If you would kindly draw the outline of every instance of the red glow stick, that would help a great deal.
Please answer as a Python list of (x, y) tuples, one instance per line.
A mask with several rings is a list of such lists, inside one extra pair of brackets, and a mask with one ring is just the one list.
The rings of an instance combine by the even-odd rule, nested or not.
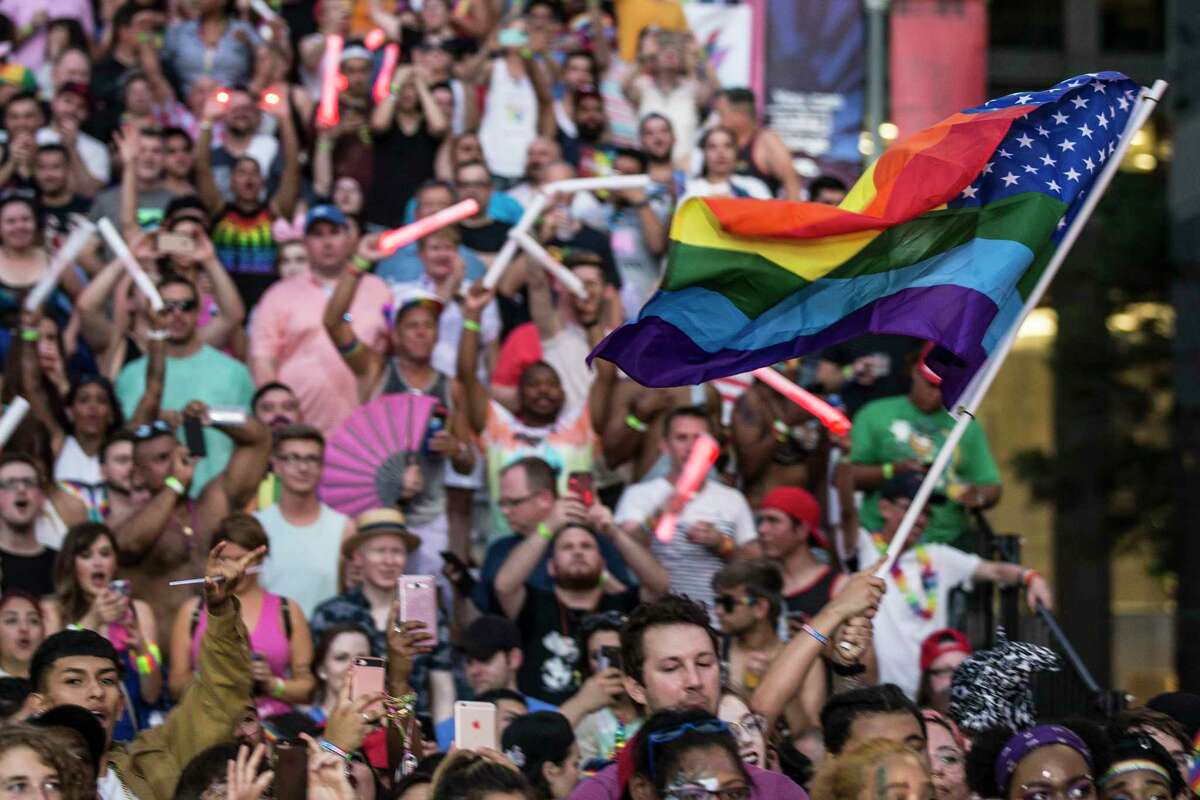
[(328, 128), (336, 126), (339, 122), (337, 79), (340, 68), (340, 59), (344, 42), (340, 35), (330, 34), (325, 37), (325, 48), (322, 66), (322, 72), (321, 93), (317, 116), (318, 124)]
[(373, 28), (364, 38), (364, 44), (366, 48), (372, 51), (376, 50), (386, 42), (386, 33), (380, 28)]
[(753, 375), (813, 415), (823, 425), (837, 436), (843, 436), (850, 432), (851, 423), (845, 415), (820, 398), (795, 384), (772, 368), (767, 367), (754, 370)]
[(400, 54), (399, 44), (391, 43), (384, 48), (381, 66), (373, 87), (373, 98), (376, 103), (382, 103), (390, 93), (392, 82)]
[(703, 435), (696, 440), (682, 469), (675, 486), (675, 495), (669, 508), (660, 515), (656, 528), (655, 534), (659, 541), (666, 543), (673, 538), (678, 519), (678, 514), (704, 482), (710, 469), (719, 456), (720, 448), (714, 437)]
[(399, 249), (435, 231), (474, 215), (479, 211), (478, 203), (473, 199), (467, 199), (431, 215), (415, 221), (408, 225), (383, 233), (379, 238), (378, 249), (382, 252), (389, 255)]
[(918, 370), (922, 376), (933, 386), (940, 386), (943, 378), (933, 371), (926, 363), (926, 359), (936, 344), (932, 341), (927, 341), (922, 350), (918, 362)]

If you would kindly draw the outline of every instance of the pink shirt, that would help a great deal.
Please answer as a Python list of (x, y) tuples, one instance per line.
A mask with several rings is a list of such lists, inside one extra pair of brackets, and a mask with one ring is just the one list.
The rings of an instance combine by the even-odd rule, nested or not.
[[(299, 400), (305, 422), (329, 434), (358, 406), (357, 386), (353, 373), (344, 362), (322, 324), (324, 308), (331, 290), (313, 276), (301, 275), (277, 282), (267, 290), (257, 306), (250, 339), (250, 357), (270, 359), (276, 366), (276, 379), (292, 388)], [(386, 311), (393, 303), (392, 293), (382, 279), (367, 273), (360, 280), (350, 308), (351, 324), (355, 334), (363, 344), (381, 352), (387, 348), (389, 328)]]
[[(79, 21), (89, 41), (94, 38), (95, 26), (91, 3), (86, 0), (0, 0), (0, 12), (7, 16), (17, 29), (30, 24), (35, 16), (42, 11), (47, 12), (49, 19), (71, 18)], [(46, 37), (45, 28), (42, 28), (16, 51), (12, 59), (35, 71), (42, 65), (45, 59)]]

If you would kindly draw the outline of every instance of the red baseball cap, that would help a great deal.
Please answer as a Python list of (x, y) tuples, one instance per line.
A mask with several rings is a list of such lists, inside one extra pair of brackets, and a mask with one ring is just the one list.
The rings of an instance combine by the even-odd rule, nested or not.
[(922, 672), (926, 671), (936, 659), (947, 653), (956, 652), (961, 652), (968, 656), (972, 654), (973, 650), (966, 636), (960, 631), (950, 628), (944, 628), (931, 633), (922, 643), (920, 650), (920, 668)]
[(828, 540), (820, 530), (821, 510), (819, 503), (812, 494), (802, 488), (789, 486), (778, 486), (769, 491), (760, 502), (760, 510), (769, 509), (780, 511), (796, 520), (807, 524), (816, 543), (823, 548), (828, 548)]

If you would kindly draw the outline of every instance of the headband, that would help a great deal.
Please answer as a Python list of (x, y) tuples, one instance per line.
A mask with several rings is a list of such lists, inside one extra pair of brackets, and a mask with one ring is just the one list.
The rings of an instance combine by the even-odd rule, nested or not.
[(1143, 770), (1154, 772), (1158, 775), (1170, 786), (1172, 781), (1166, 770), (1158, 763), (1144, 759), (1128, 759), (1116, 762), (1101, 778), (1098, 783), (1102, 785), (1126, 773)]
[(1092, 760), (1088, 747), (1078, 735), (1069, 729), (1059, 725), (1039, 725), (1011, 736), (995, 759), (994, 767), (996, 784), (1002, 793), (1007, 793), (1008, 785), (1019, 762), (1027, 755), (1033, 751), (1047, 746), (1059, 744), (1064, 745), (1078, 752), (1091, 768)]

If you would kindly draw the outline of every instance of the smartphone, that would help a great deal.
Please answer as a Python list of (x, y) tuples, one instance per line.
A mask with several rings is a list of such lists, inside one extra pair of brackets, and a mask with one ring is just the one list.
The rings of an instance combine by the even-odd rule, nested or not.
[(210, 406), (208, 410), (208, 415), (210, 422), (214, 425), (244, 425), (247, 419), (247, 414), (244, 409), (234, 406)]
[(518, 48), (525, 47), (528, 43), (528, 37), (526, 32), (519, 28), (504, 28), (498, 33), (497, 42), (501, 47), (510, 48)]
[(425, 623), (426, 632), (433, 638), (425, 644), (436, 644), (438, 635), (437, 590), (436, 578), (431, 575), (402, 575), (397, 580), (401, 622), (418, 621)]
[[(351, 699), (367, 695), (384, 693), (385, 687), (385, 662), (383, 658), (365, 656), (355, 657), (352, 668), (351, 689)], [(382, 710), (382, 699), (378, 702), (367, 706), (369, 710)]]
[(618, 646), (606, 645), (601, 647), (599, 655), (597, 659), (599, 670), (602, 671), (611, 668), (622, 669), (621, 654), (621, 650)]
[(308, 755), (306, 743), (302, 740), (296, 741), (279, 741), (274, 744), (276, 758), (275, 767), (275, 777), (273, 783), (273, 793), (276, 800), (306, 800), (307, 796)]
[(567, 486), (568, 492), (578, 495), (586, 506), (591, 506), (595, 503), (594, 486), (594, 479), (592, 473), (588, 472), (573, 472), (568, 475), (568, 481)]
[(186, 416), (183, 421), (183, 426), (185, 441), (190, 455), (194, 458), (202, 458), (206, 456), (206, 447), (204, 437), (203, 424), (200, 418), (195, 416)]
[(439, 404), (433, 410), (426, 429), (424, 440), (421, 448), (427, 453), (431, 452), (431, 439), (437, 433), (446, 429), (449, 412), (445, 406)]
[(456, 701), (454, 708), (454, 740), (458, 749), (474, 750), (480, 748), (499, 749), (498, 724), (497, 708), (495, 704), (469, 701)]
[(129, 580), (125, 579), (115, 579), (110, 582), (110, 590), (127, 598), (131, 596), (131, 588)]
[(464, 572), (468, 572), (470, 567), (456, 554), (451, 551), (439, 551), (439, 554), (443, 560), (458, 570)]
[(167, 232), (161, 232), (156, 235), (156, 245), (158, 250), (164, 254), (180, 254), (184, 255), (191, 254), (194, 248), (194, 241), (189, 235)]

